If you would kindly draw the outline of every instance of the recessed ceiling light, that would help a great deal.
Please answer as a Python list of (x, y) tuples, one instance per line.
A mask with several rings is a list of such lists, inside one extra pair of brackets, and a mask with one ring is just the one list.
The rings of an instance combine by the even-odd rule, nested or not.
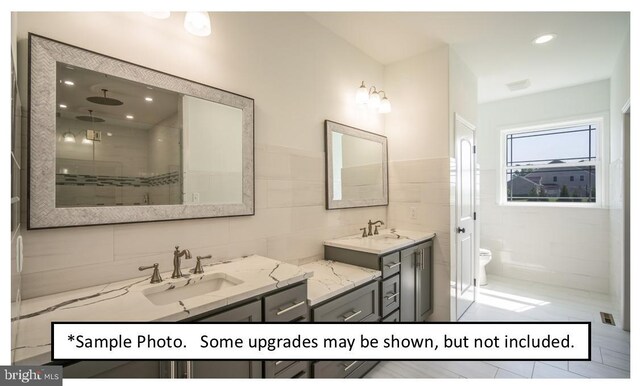
[(67, 107), (67, 105), (63, 104), (59, 104), (59, 107), (62, 109), (66, 109)]
[(153, 100), (153, 98), (151, 97), (145, 97), (145, 101), (150, 102), (154, 101)]
[(64, 83), (65, 85), (72, 86), (75, 84), (73, 81), (69, 80), (65, 80)]
[(131, 120), (135, 118), (134, 117), (133, 115), (126, 115), (126, 118)]
[(113, 136), (113, 133), (109, 132), (105, 133), (108, 134), (106, 135), (110, 137)]
[(555, 34), (546, 34), (539, 36), (533, 40), (533, 43), (536, 44), (543, 44), (547, 43), (556, 38), (557, 35)]

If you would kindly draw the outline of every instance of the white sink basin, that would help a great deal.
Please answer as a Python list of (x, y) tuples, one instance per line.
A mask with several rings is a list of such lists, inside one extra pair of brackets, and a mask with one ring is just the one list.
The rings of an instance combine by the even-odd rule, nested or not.
[(161, 284), (142, 291), (145, 297), (155, 305), (165, 305), (198, 296), (214, 292), (243, 283), (243, 281), (239, 279), (223, 273), (213, 273), (207, 275), (183, 279), (165, 284)]
[(394, 234), (388, 230), (380, 230), (380, 234), (367, 237), (363, 237), (359, 234), (331, 240), (324, 241), (324, 245), (328, 246), (359, 251), (367, 253), (378, 254), (382, 254), (425, 240), (435, 237), (435, 233), (430, 232), (397, 230)]
[(376, 235), (372, 236), (367, 237), (374, 240), (383, 240), (390, 239), (395, 240), (403, 238), (407, 238), (393, 233), (384, 233)]

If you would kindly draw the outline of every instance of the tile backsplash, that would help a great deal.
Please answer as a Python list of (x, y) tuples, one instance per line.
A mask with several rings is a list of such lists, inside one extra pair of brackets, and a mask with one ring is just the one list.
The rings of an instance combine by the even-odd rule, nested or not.
[[(25, 247), (24, 297), (28, 298), (140, 276), (137, 266), (159, 262), (161, 271), (170, 271), (172, 267), (172, 251), (176, 245), (190, 249), (193, 256), (211, 254), (216, 261), (255, 253), (296, 264), (323, 259), (323, 240), (357, 233), (370, 219), (386, 221), (387, 207), (364, 208), (327, 211), (324, 205), (324, 152), (315, 153), (276, 146), (256, 145), (256, 216), (116, 225), (24, 231)], [(184, 261), (183, 267), (190, 268), (195, 265), (195, 259)]]

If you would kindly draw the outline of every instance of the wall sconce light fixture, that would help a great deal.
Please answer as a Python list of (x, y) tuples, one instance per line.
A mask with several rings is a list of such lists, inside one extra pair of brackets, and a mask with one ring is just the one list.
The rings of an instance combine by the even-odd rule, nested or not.
[(197, 36), (209, 36), (211, 33), (211, 27), (210, 18), (208, 12), (186, 12), (184, 23), (184, 28), (190, 33)]
[(356, 93), (356, 105), (367, 105), (371, 110), (376, 111), (383, 114), (391, 112), (391, 105), (389, 100), (386, 96), (386, 93), (382, 90), (377, 90), (375, 86), (371, 86), (368, 90), (365, 84), (363, 80), (361, 84)]

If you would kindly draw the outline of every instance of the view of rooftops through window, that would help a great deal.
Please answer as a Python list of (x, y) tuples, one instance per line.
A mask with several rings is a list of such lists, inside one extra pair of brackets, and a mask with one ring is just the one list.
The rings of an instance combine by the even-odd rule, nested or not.
[(544, 202), (571, 202), (596, 203), (596, 183), (597, 137), (595, 124), (583, 124), (583, 125), (532, 131), (522, 131), (505, 135), (506, 197), (509, 202), (525, 201)]

